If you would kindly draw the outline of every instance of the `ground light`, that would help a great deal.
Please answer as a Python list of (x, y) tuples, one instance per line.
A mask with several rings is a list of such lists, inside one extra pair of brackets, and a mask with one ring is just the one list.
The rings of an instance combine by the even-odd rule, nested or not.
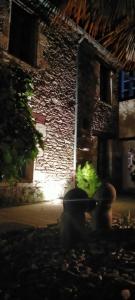
[(40, 188), (41, 192), (43, 195), (43, 199), (46, 201), (51, 201), (55, 204), (57, 203), (59, 204), (64, 194), (64, 192), (67, 181), (66, 179), (61, 180), (57, 180), (53, 178), (49, 177), (50, 178), (46, 178), (47, 175), (42, 172), (35, 170), (34, 175), (34, 184), (39, 186), (38, 187)]

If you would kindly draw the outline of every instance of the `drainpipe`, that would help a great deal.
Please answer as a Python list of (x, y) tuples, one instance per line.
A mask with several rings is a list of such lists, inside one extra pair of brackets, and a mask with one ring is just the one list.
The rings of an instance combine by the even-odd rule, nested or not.
[(79, 62), (79, 49), (80, 45), (84, 39), (86, 37), (82, 36), (80, 40), (78, 42), (77, 48), (76, 65), (76, 85), (75, 102), (75, 120), (74, 137), (74, 175), (73, 173), (74, 188), (76, 185), (76, 179), (75, 181), (76, 172), (77, 156), (77, 133), (78, 117), (78, 86), (79, 88), (78, 84), (79, 70), (78, 66)]
[(9, 26), (8, 33), (8, 37), (7, 50), (6, 48), (7, 52), (9, 48), (9, 43), (10, 37), (9, 39), (10, 35), (10, 32), (11, 20), (12, 6), (12, 0), (9, 0), (9, 21), (8, 19), (9, 25), (8, 23)]

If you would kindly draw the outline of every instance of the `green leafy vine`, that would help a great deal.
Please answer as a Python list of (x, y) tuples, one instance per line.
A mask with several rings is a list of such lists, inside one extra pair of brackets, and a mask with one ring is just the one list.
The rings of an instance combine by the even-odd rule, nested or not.
[(43, 148), (43, 141), (42, 136), (36, 128), (35, 126), (35, 122), (32, 116), (32, 112), (29, 103), (30, 98), (32, 97), (34, 92), (34, 88), (31, 76), (26, 72), (16, 65), (1, 64), (0, 67), (0, 181), (5, 180), (11, 183), (19, 180), (21, 175), (21, 170), (25, 165), (28, 161), (33, 159), (37, 156), (39, 147)]

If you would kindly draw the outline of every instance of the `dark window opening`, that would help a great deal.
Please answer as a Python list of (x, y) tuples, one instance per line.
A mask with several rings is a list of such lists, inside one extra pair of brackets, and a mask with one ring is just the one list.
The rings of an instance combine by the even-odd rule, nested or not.
[(121, 71), (119, 75), (119, 100), (121, 101), (133, 99), (135, 98), (135, 71), (129, 72)]
[(17, 5), (13, 2), (12, 2), (11, 23), (10, 28), (9, 49), (9, 53), (10, 53), (20, 59), (32, 65), (35, 65), (36, 61), (36, 34), (37, 24), (36, 19), (34, 15), (26, 11)]
[(82, 121), (83, 125), (82, 123), (83, 129), (88, 130), (89, 128), (89, 122), (88, 118), (84, 117), (86, 118), (83, 118), (83, 123)]
[(102, 65), (100, 65), (100, 100), (106, 103), (111, 104), (111, 88), (110, 83), (111, 85), (110, 79), (111, 81), (110, 75), (111, 77), (111, 71), (104, 66)]
[(26, 163), (20, 170), (19, 176), (20, 176), (22, 182), (33, 182), (33, 175), (34, 165), (34, 161), (29, 161), (29, 163)]
[(104, 179), (109, 177), (109, 161), (108, 144), (108, 139), (104, 139), (99, 137), (98, 140), (98, 158), (97, 169), (98, 175), (103, 179), (104, 177)]

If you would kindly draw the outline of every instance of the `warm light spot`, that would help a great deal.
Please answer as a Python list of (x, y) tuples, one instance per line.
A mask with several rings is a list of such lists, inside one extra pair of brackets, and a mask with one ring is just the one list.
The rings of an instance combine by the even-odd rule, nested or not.
[(62, 199), (54, 199), (56, 200), (52, 201), (52, 204), (55, 205), (60, 205), (64, 202), (63, 201)]
[(59, 198), (61, 198), (64, 192), (64, 185), (63, 183), (65, 182), (61, 181), (49, 180), (49, 181), (45, 183), (45, 196), (46, 200), (58, 201)]
[(43, 187), (44, 185), (45, 178), (45, 174), (42, 172), (38, 170), (34, 170), (33, 179), (34, 183), (37, 183)]
[(53, 204), (58, 204), (62, 201), (60, 199), (63, 197), (64, 193), (64, 191), (67, 179), (60, 180), (56, 179), (50, 177), (49, 179), (47, 176), (48, 175), (38, 170), (35, 170), (34, 173), (34, 183), (39, 186), (40, 189), (43, 195), (44, 200), (47, 201), (53, 201)]

